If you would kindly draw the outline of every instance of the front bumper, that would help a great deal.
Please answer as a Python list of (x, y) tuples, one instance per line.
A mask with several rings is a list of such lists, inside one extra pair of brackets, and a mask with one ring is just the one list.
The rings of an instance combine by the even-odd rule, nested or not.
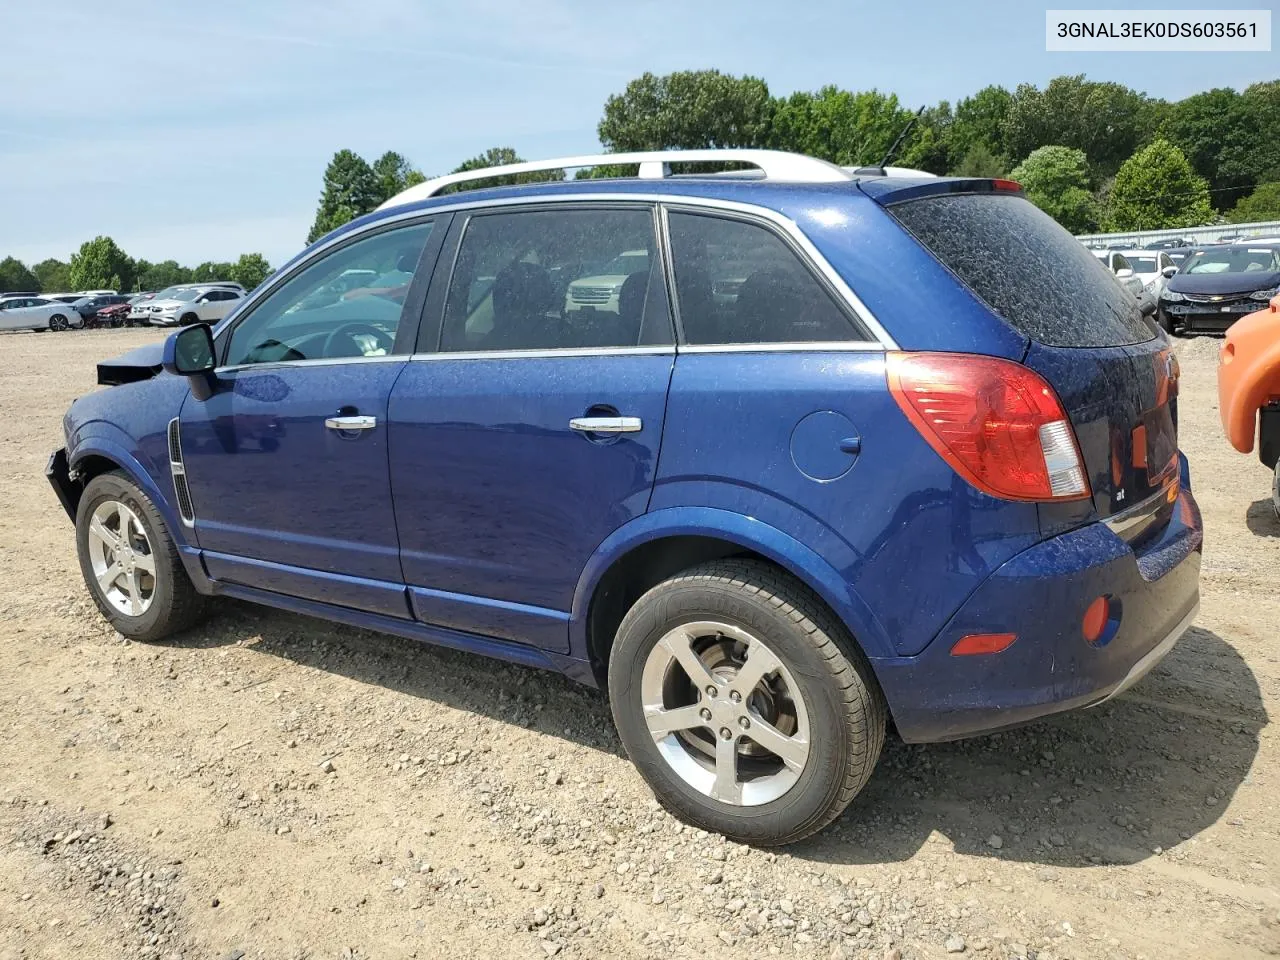
[[(1011, 727), (1055, 713), (1096, 704), (1123, 691), (1156, 666), (1190, 625), (1200, 602), (1198, 587), (1203, 531), (1199, 509), (1191, 493), (1183, 457), (1183, 484), (1166, 527), (1133, 546), (1101, 521), (1041, 542), (1010, 560), (981, 585), (928, 647), (916, 657), (878, 659), (871, 661), (900, 734), (908, 743), (950, 740)], [(1016, 633), (1017, 639), (1000, 654), (952, 657), (951, 646), (970, 633)], [(1110, 597), (1112, 618), (1098, 643), (1091, 646), (1082, 635), (1082, 619), (1090, 604), (1101, 595)]]
[(45, 474), (60, 502), (74, 523), (81, 491), (80, 485), (71, 479), (66, 448), (60, 448), (50, 455), (46, 468)]
[(168, 316), (156, 315), (152, 315), (148, 318), (151, 326), (171, 327), (180, 325), (176, 315)]
[(1251, 299), (1217, 303), (1173, 302), (1162, 300), (1159, 305), (1160, 312), (1169, 318), (1174, 328), (1190, 333), (1223, 333), (1238, 320), (1266, 305)]

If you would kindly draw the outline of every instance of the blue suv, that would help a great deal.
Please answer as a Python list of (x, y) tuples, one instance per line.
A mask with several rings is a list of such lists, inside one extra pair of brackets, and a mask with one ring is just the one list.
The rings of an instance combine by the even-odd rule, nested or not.
[[(1176, 435), (1178, 369), (1167, 342), (1095, 257), (1007, 182), (843, 167), (765, 150), (576, 157), (429, 180), (320, 240), (268, 280), (213, 329), (201, 324), (98, 367), (104, 389), (75, 401), (47, 474), (75, 525), (83, 577), (101, 612), (123, 636), (151, 642), (193, 625), (212, 596), (233, 597), (557, 671), (606, 689), (622, 743), (662, 803), (685, 821), (748, 843), (782, 844), (822, 829), (870, 778), (890, 723), (910, 743), (965, 737), (1106, 700), (1139, 679), (1166, 654), (1197, 612), (1202, 525)], [(631, 164), (639, 176), (529, 183), (529, 175), (589, 164)], [(672, 174), (674, 166), (727, 162), (735, 172)], [(459, 181), (499, 177), (512, 185), (449, 192)]]

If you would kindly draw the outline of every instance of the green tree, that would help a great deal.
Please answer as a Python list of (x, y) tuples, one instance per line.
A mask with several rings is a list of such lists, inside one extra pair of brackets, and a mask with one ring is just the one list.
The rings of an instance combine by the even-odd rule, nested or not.
[(324, 185), (315, 220), (307, 238), (308, 244), (347, 222), (373, 210), (383, 201), (378, 177), (366, 161), (351, 150), (344, 149), (335, 153), (324, 174)]
[(853, 92), (827, 85), (815, 93), (799, 92), (777, 102), (774, 109), (770, 145), (777, 149), (806, 154), (846, 166), (878, 163), (913, 116), (913, 112), (901, 106), (895, 95), (883, 94), (876, 90)]
[(1259, 185), (1251, 194), (1241, 199), (1227, 215), (1229, 221), (1235, 223), (1245, 223), (1280, 220), (1280, 182), (1272, 182)]
[(71, 291), (70, 267), (68, 263), (53, 258), (49, 258), (35, 265), (32, 269), (39, 281), (39, 289), (45, 293), (67, 292)]
[(1013, 96), (1007, 89), (997, 85), (991, 85), (958, 102), (955, 108), (951, 135), (953, 155), (962, 158), (977, 145), (982, 145), (989, 154), (999, 157), (1007, 155), (1004, 131)]
[(235, 266), (229, 262), (219, 262), (207, 261), (200, 264), (191, 271), (190, 282), (199, 283), (206, 283), (216, 281), (224, 281), (232, 279), (231, 275)]
[(958, 176), (967, 177), (997, 178), (1005, 176), (1007, 169), (1004, 159), (998, 156), (982, 141), (975, 141), (968, 149), (951, 173)]
[(191, 281), (191, 270), (178, 264), (175, 260), (170, 259), (159, 263), (149, 264), (145, 270), (140, 269), (137, 281), (138, 290), (149, 291), (158, 291), (170, 286)]
[(1043, 91), (1030, 84), (1020, 84), (1012, 96), (1003, 126), (1007, 156), (1024, 158), (1037, 148), (1049, 145), (1061, 145), (1083, 151), (1100, 177), (1110, 176), (1154, 130), (1163, 105), (1121, 84), (1086, 81), (1084, 75), (1054, 77)]
[(1117, 173), (1110, 195), (1105, 221), (1108, 229), (1117, 231), (1193, 227), (1205, 224), (1213, 218), (1208, 183), (1197, 175), (1181, 150), (1165, 139), (1158, 138), (1124, 162)]
[(1011, 178), (1021, 183), (1029, 199), (1070, 231), (1077, 233), (1091, 231), (1097, 224), (1097, 213), (1090, 189), (1088, 160), (1082, 151), (1062, 146), (1051, 145), (1038, 148), (1011, 172)]
[(0, 263), (0, 292), (11, 291), (39, 291), (43, 289), (36, 274), (23, 263), (12, 256), (6, 256)]
[(423, 182), (426, 178), (422, 173), (414, 168), (405, 157), (393, 151), (387, 151), (373, 163), (371, 168), (378, 182), (379, 203), (384, 202), (409, 187)]
[(73, 290), (108, 288), (120, 291), (133, 289), (135, 267), (132, 259), (119, 248), (113, 239), (107, 236), (98, 236), (94, 240), (85, 242), (71, 258), (69, 274), (70, 285)]
[(919, 115), (902, 141), (897, 154), (890, 162), (898, 165), (925, 170), (939, 175), (947, 173), (954, 162), (954, 142), (952, 134), (954, 118), (948, 101), (941, 101), (938, 105), (924, 109)]
[(601, 142), (609, 151), (749, 147), (766, 146), (774, 103), (764, 80), (752, 76), (735, 77), (712, 70), (675, 72), (660, 77), (648, 72), (627, 84), (623, 93), (609, 96), (597, 131)]
[(1254, 185), (1259, 173), (1256, 158), (1263, 146), (1261, 139), (1262, 132), (1246, 98), (1231, 88), (1217, 88), (1191, 96), (1171, 105), (1161, 129), (1161, 134), (1183, 152), (1195, 171), (1209, 182), (1214, 204), (1220, 209), (1228, 209)]
[(272, 271), (271, 266), (261, 253), (248, 253), (241, 255), (237, 261), (228, 272), (229, 279), (239, 283), (244, 287), (246, 291), (251, 291), (261, 284)]

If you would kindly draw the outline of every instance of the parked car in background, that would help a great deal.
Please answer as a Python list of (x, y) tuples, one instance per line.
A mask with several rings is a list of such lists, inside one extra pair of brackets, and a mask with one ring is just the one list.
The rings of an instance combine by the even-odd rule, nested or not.
[[(74, 524), (84, 585), (107, 620), (127, 638), (155, 642), (194, 624), (210, 595), (230, 596), (564, 672), (606, 690), (622, 744), (661, 802), (683, 820), (747, 844), (791, 843), (831, 823), (870, 779), (890, 724), (909, 743), (955, 739), (1106, 701), (1138, 681), (1168, 653), (1196, 615), (1203, 528), (1176, 433), (1177, 361), (1135, 303), (1067, 232), (1007, 180), (897, 177), (773, 151), (695, 151), (552, 160), (449, 175), (416, 186), (320, 240), (245, 300), (215, 331), (199, 322), (97, 369), (105, 385), (72, 403), (47, 475)], [(645, 251), (640, 281), (598, 325), (567, 313), (566, 290)], [(572, 167), (636, 163), (642, 178), (573, 180), (444, 193), (459, 182)], [(350, 269), (395, 272), (407, 262), (405, 284), (360, 286), (321, 307), (294, 309)], [(765, 179), (665, 175), (686, 162), (756, 165)]]
[(1138, 302), (1144, 314), (1153, 314), (1156, 308), (1156, 300), (1136, 272), (1124, 252), (1118, 248), (1108, 248), (1107, 250), (1093, 251), (1093, 256), (1112, 272), (1117, 282), (1131, 293)]
[(220, 320), (232, 310), (244, 296), (243, 287), (218, 284), (183, 287), (164, 300), (158, 297), (148, 303), (148, 320), (151, 325), (162, 326), (187, 325), (198, 322), (214, 323)]
[(42, 296), (39, 292), (31, 291), (11, 291), (0, 294), (0, 299), (7, 299), (24, 297), (37, 297)]
[(39, 294), (43, 298), (70, 304), (84, 298), (86, 294), (80, 293), (66, 293), (61, 292), (57, 293)]
[(1195, 250), (1161, 291), (1157, 316), (1161, 326), (1170, 334), (1223, 333), (1242, 317), (1257, 310), (1280, 291), (1280, 245), (1231, 245), (1205, 247)]
[(129, 296), (117, 294), (101, 294), (76, 300), (72, 305), (84, 320), (86, 326), (96, 326), (99, 312), (104, 308), (128, 304)]
[(0, 297), (0, 330), (43, 330), (62, 331), (83, 326), (83, 319), (70, 305), (41, 297)]
[(1166, 270), (1172, 270), (1176, 272), (1177, 266), (1168, 253), (1162, 250), (1128, 249), (1120, 252), (1136, 277), (1147, 291), (1156, 296), (1167, 282)]
[(1194, 251), (1194, 247), (1188, 246), (1184, 247), (1167, 248), (1164, 252), (1170, 257), (1176, 267), (1180, 268), (1185, 261)]
[(1256, 431), (1259, 460), (1273, 471), (1272, 503), (1276, 514), (1280, 519), (1280, 296), (1275, 296), (1264, 308), (1242, 318), (1229, 329), (1219, 356), (1218, 379), (1220, 417), (1228, 440), (1241, 454), (1253, 451)]
[(118, 327), (124, 325), (132, 306), (130, 301), (114, 304), (100, 308), (97, 312), (95, 326)]

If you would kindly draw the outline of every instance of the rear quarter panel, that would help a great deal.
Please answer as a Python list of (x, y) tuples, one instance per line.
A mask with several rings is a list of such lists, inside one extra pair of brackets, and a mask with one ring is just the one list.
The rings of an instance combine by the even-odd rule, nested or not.
[[(909, 655), (923, 648), (972, 591), (996, 568), (1040, 538), (1036, 506), (995, 500), (973, 489), (939, 458), (905, 418), (887, 390), (882, 352), (800, 352), (790, 353), (683, 353), (677, 358), (651, 511), (682, 507), (705, 507), (750, 517), (806, 546), (825, 561), (873, 615), (874, 623), (848, 625), (881, 636), (888, 651)], [(862, 447), (855, 457), (838, 450), (843, 436), (799, 427), (812, 414), (826, 412), (846, 418)], [(865, 651), (875, 657), (876, 637), (861, 636)], [(831, 479), (815, 480), (800, 467), (816, 472), (816, 462)], [(845, 472), (836, 477), (843, 455)]]

